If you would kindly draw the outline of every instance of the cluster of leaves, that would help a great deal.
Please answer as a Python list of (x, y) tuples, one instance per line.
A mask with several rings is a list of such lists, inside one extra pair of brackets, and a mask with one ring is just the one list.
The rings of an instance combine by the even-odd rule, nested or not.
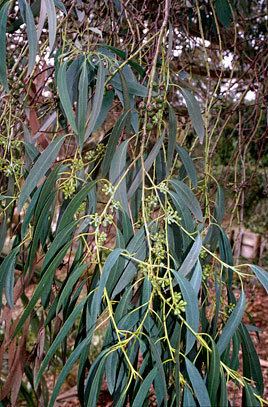
[[(224, 214), (223, 190), (218, 186), (212, 203), (208, 201), (207, 184), (198, 177), (191, 155), (177, 142), (177, 118), (171, 102), (174, 89), (184, 98), (193, 127), (201, 145), (207, 136), (199, 105), (187, 81), (172, 79), (163, 39), (168, 38), (165, 19), (162, 28), (152, 38), (158, 37), (156, 49), (163, 56), (159, 62), (157, 53), (148, 72), (136, 57), (147, 45), (147, 41), (129, 55), (112, 45), (98, 44), (83, 50), (63, 36), (61, 45), (54, 54), (54, 73), (51, 89), (57, 101), (57, 111), (50, 123), (54, 137), (41, 152), (24, 127), (25, 160), (18, 171), (3, 174), (1, 238), (2, 248), (10, 234), (14, 212), (20, 213), (20, 219), (11, 239), (10, 249), (4, 252), (0, 266), (0, 293), (5, 330), (0, 354), (8, 354), (10, 370), (2, 387), (2, 399), (15, 405), (18, 395), (33, 406), (41, 396), (44, 404), (52, 407), (67, 376), (77, 364), (77, 390), (81, 405), (96, 406), (104, 377), (115, 405), (146, 406), (150, 392), (154, 393), (159, 406), (228, 406), (228, 382), (244, 389), (242, 405), (261, 405), (264, 388), (259, 360), (249, 333), (252, 328), (242, 323), (246, 302), (243, 283), (249, 265), (234, 266), (229, 239), (221, 226)], [(26, 0), (20, 0), (18, 4), (21, 16), (26, 25), (29, 55), (24, 74), (31, 81), (37, 53), (38, 34), (35, 25), (33, 9)], [(55, 45), (57, 18), (56, 6), (65, 13), (64, 5), (60, 1), (45, 0), (40, 3), (39, 31), (48, 17), (50, 51)], [(18, 148), (9, 121), (1, 146), (8, 160), (19, 159)], [(104, 125), (114, 108), (118, 114), (116, 122), (100, 142), (91, 143), (97, 130)], [(94, 344), (94, 333), (101, 328), (104, 338), (101, 350), (93, 362), (88, 357)], [(60, 373), (49, 397), (44, 374), (55, 365)], [(4, 2), (1, 8), (0, 35), (4, 39), (10, 2)], [(251, 271), (268, 290), (267, 272), (251, 264)], [(0, 78), (4, 89), (8, 93), (8, 76), (2, 62)], [(23, 312), (17, 318), (11, 313), (20, 298), (23, 305)], [(37, 345), (29, 349), (29, 336), (36, 338)], [(239, 371), (241, 351), (244, 371)], [(21, 380), (25, 372), (28, 386)], [(221, 14), (223, 22), (228, 18)]]

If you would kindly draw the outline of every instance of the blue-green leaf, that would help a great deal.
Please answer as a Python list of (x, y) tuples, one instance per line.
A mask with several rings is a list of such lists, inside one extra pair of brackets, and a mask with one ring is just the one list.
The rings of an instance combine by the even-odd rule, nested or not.
[(186, 363), (186, 366), (187, 370), (192, 386), (194, 394), (197, 399), (200, 406), (201, 407), (211, 407), (211, 403), (209, 397), (208, 392), (202, 377), (201, 376), (198, 370), (191, 361), (187, 358), (185, 359)]
[[(173, 270), (173, 273), (178, 284), (179, 284), (182, 295), (185, 302), (187, 303), (185, 307), (186, 319), (187, 324), (190, 326), (195, 333), (198, 333), (199, 323), (199, 312), (197, 295), (194, 291), (189, 281), (185, 278), (177, 271)], [(187, 328), (186, 341), (186, 349), (185, 354), (188, 354), (194, 345), (196, 338), (194, 334)]]
[(64, 137), (60, 137), (51, 142), (45, 150), (41, 154), (36, 161), (30, 171), (20, 194), (18, 202), (18, 209), (21, 210), (25, 202), (28, 198), (39, 182), (46, 174), (49, 169), (55, 160), (58, 154), (64, 140)]
[(196, 403), (192, 394), (191, 390), (185, 385), (184, 389), (183, 398), (183, 402), (182, 407), (196, 407)]
[(14, 276), (16, 257), (19, 251), (19, 246), (15, 248), (5, 257), (0, 266), (0, 309), (2, 305), (2, 301), (3, 291), (5, 287), (5, 293), (7, 302), (10, 308), (13, 308), (14, 304), (13, 291)]
[(193, 273), (191, 277), (190, 282), (193, 288), (195, 293), (198, 294), (201, 286), (202, 280), (202, 268), (199, 260), (198, 260), (194, 269)]
[(198, 180), (197, 181), (197, 176), (194, 164), (192, 159), (189, 155), (187, 151), (182, 147), (177, 145), (176, 148), (177, 151), (183, 164), (186, 171), (192, 183), (194, 188), (197, 188), (197, 184)]
[(82, 311), (83, 308), (88, 298), (87, 296), (86, 298), (82, 299), (80, 303), (74, 308), (72, 312), (66, 320), (63, 325), (47, 352), (43, 360), (39, 370), (36, 376), (34, 384), (36, 388), (45, 370), (60, 344), (66, 337), (68, 333), (72, 327), (74, 323)]
[(268, 294), (268, 272), (260, 267), (255, 265), (250, 265), (251, 269), (254, 273), (257, 278), (261, 284), (262, 284)]
[(27, 75), (31, 74), (35, 66), (38, 47), (38, 41), (35, 23), (32, 11), (30, 6), (26, 0), (20, 0), (19, 4), (21, 8), (21, 13), (26, 25), (26, 29), (27, 33), (29, 49), (29, 58)]
[(156, 375), (157, 371), (157, 366), (155, 366), (148, 374), (145, 378), (140, 386), (136, 396), (133, 402), (132, 406), (134, 407), (138, 407), (143, 406), (143, 404), (147, 396), (150, 389), (150, 387)]
[(31, 297), (31, 298), (24, 311), (18, 323), (14, 332), (13, 337), (15, 337), (21, 329), (27, 319), (34, 308), (38, 300), (41, 296), (48, 283), (50, 283), (51, 279), (57, 268), (61, 262), (70, 246), (70, 242), (68, 242), (59, 252), (54, 258), (46, 270), (34, 292)]
[(112, 130), (111, 134), (110, 134), (106, 150), (105, 155), (103, 159), (101, 167), (101, 171), (104, 177), (108, 173), (111, 163), (113, 157), (120, 137), (125, 126), (126, 122), (129, 118), (129, 112), (124, 112), (119, 118), (116, 123)]
[(215, 7), (217, 16), (224, 27), (228, 27), (231, 24), (232, 20), (232, 13), (230, 5), (228, 0), (215, 0)]
[(180, 87), (180, 91), (184, 98), (186, 102), (187, 108), (194, 128), (198, 136), (200, 143), (203, 143), (205, 132), (203, 121), (199, 104), (198, 102), (190, 90), (186, 89), (187, 88)]
[(68, 62), (66, 61), (60, 65), (57, 76), (57, 83), (58, 91), (61, 103), (67, 118), (67, 119), (71, 126), (75, 134), (78, 134), (78, 130), (76, 125), (75, 116), (73, 110), (72, 104), (70, 98), (69, 91), (68, 93), (67, 75), (66, 77), (67, 72), (66, 70)]
[(235, 307), (223, 329), (220, 337), (217, 343), (217, 345), (220, 355), (222, 354), (228, 345), (233, 335), (241, 322), (244, 312), (246, 304), (246, 300), (244, 292), (242, 291), (239, 299)]
[(90, 136), (94, 129), (100, 113), (102, 105), (104, 92), (105, 90), (105, 82), (106, 70), (104, 66), (102, 61), (99, 61), (99, 65), (97, 75), (97, 79), (94, 97), (93, 100), (93, 104), (89, 119), (89, 124), (86, 130), (85, 135), (85, 141)]
[(50, 51), (52, 52), (54, 45), (56, 37), (57, 20), (55, 7), (54, 0), (45, 0), (48, 19), (48, 27), (49, 39), (49, 43)]
[(10, 3), (11, 2), (6, 2), (2, 7), (0, 11), (0, 53), (1, 57), (0, 66), (0, 81), (2, 84), (5, 91), (9, 90), (8, 89), (7, 75), (6, 54), (6, 30), (8, 14)]
[[(164, 133), (157, 141), (146, 159), (144, 163), (144, 168), (147, 173), (149, 171), (157, 156), (162, 146), (164, 137)], [(131, 198), (136, 191), (140, 184), (142, 180), (142, 169), (140, 169), (136, 175), (132, 183), (128, 192), (128, 198)]]
[(195, 241), (186, 257), (178, 270), (179, 273), (185, 277), (186, 276), (190, 273), (195, 264), (198, 259), (202, 246), (202, 240), (200, 235), (198, 233), (198, 235)]
[(78, 100), (77, 126), (78, 128), (78, 141), (80, 149), (82, 150), (83, 145), (84, 141), (86, 121), (87, 112), (88, 104), (88, 78), (87, 61), (85, 60), (82, 65), (81, 70), (78, 87), (79, 91)]
[(120, 202), (125, 212), (129, 214), (129, 208), (127, 196), (126, 177), (124, 175), (126, 168), (126, 161), (128, 144), (129, 140), (126, 140), (119, 146), (114, 155), (111, 163), (109, 175), (110, 182), (117, 188), (114, 197), (115, 200)]
[(181, 199), (185, 205), (191, 212), (199, 222), (203, 223), (203, 217), (200, 205), (196, 197), (191, 190), (184, 182), (176, 180), (172, 179), (174, 180), (169, 181), (174, 188), (178, 196), (178, 199)]
[(173, 107), (170, 105), (168, 106), (169, 110), (169, 122), (168, 141), (167, 160), (167, 170), (168, 172), (171, 167), (173, 163), (173, 158), (176, 144), (177, 126), (177, 122), (175, 113)]
[(102, 298), (104, 290), (112, 268), (115, 264), (119, 258), (120, 254), (122, 253), (122, 249), (121, 248), (117, 248), (112, 251), (107, 258), (103, 267), (98, 287), (94, 294), (91, 306), (90, 317), (91, 322), (92, 320), (92, 326), (95, 324), (100, 308)]
[(67, 13), (67, 11), (63, 3), (61, 2), (63, 1), (58, 0), (54, 0), (55, 6), (60, 10), (66, 15)]

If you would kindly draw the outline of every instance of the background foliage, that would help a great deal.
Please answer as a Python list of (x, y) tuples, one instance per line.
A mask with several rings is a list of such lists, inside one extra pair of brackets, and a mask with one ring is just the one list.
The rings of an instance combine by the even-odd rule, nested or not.
[[(231, 203), (231, 223), (251, 223), (250, 197), (267, 200), (267, 96), (266, 3), (261, 1), (116, 1), (4, 1), (0, 3), (1, 160), (0, 288), (2, 321), (0, 360), (2, 366), (1, 397), (4, 404), (53, 405), (70, 372), (76, 372), (77, 391), (81, 405), (96, 406), (104, 378), (115, 405), (147, 406), (149, 394), (153, 393), (159, 406), (228, 405), (231, 383), (242, 390), (241, 405), (262, 405), (264, 388), (259, 360), (250, 333), (257, 328), (242, 323), (246, 302), (244, 279), (256, 277), (268, 289), (268, 273), (256, 265), (236, 265), (226, 232), (221, 226), (224, 216), (224, 188)], [(99, 348), (95, 346), (96, 331), (102, 338)], [(261, 219), (256, 228), (265, 230), (265, 222)], [(47, 382), (50, 374), (57, 379), (52, 385)]]

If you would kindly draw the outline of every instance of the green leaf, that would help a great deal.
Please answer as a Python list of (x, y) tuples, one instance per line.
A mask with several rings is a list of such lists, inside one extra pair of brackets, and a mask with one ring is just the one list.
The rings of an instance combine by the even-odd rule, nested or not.
[(70, 275), (60, 295), (57, 306), (56, 311), (58, 314), (61, 308), (68, 300), (72, 293), (73, 288), (81, 276), (85, 271), (88, 267), (85, 263), (81, 265), (76, 267), (75, 268)]
[(191, 390), (185, 385), (184, 389), (183, 398), (183, 402), (182, 407), (196, 407), (196, 403), (192, 394)]
[(45, 229), (45, 225), (47, 226), (49, 225), (48, 218), (49, 211), (55, 199), (55, 193), (53, 190), (48, 196), (46, 200), (43, 204), (43, 206), (40, 214), (38, 218), (37, 219), (36, 225), (34, 229), (33, 236), (31, 242), (30, 248), (25, 267), (25, 270), (30, 269), (36, 256), (36, 254), (38, 247), (40, 241), (45, 230), (47, 231), (49, 229)]
[[(198, 301), (197, 296), (188, 280), (182, 276), (180, 274), (178, 271), (172, 270), (176, 280), (180, 287), (181, 293), (185, 302), (187, 303), (185, 307), (186, 321), (187, 323), (192, 329), (195, 333), (198, 333), (199, 323), (199, 314)], [(186, 341), (186, 349), (185, 354), (188, 354), (194, 345), (196, 338), (194, 334), (187, 328)]]
[(103, 61), (99, 61), (99, 65), (97, 75), (97, 79), (94, 98), (93, 99), (93, 104), (89, 119), (89, 124), (86, 130), (85, 135), (85, 139), (86, 141), (91, 134), (95, 127), (98, 118), (101, 111), (102, 104), (105, 87), (105, 82), (106, 70), (103, 65)]
[(71, 354), (61, 370), (56, 383), (53, 389), (53, 390), (49, 403), (48, 407), (54, 407), (56, 399), (61, 387), (64, 382), (66, 377), (72, 369), (73, 366), (82, 353), (85, 348), (87, 348), (87, 347), (91, 340), (91, 335), (89, 335), (84, 339), (83, 339)]
[(30, 5), (28, 4), (26, 0), (20, 0), (21, 13), (26, 25), (26, 29), (27, 33), (29, 49), (29, 60), (28, 67), (27, 76), (31, 74), (35, 66), (38, 47), (38, 41), (34, 18), (33, 15)]
[(56, 11), (55, 7), (54, 0), (45, 0), (46, 8), (48, 19), (48, 27), (49, 39), (49, 43), (50, 51), (52, 52), (54, 45), (56, 37), (57, 20)]
[(155, 378), (157, 371), (157, 366), (155, 366), (148, 374), (145, 378), (140, 386), (136, 396), (132, 404), (133, 407), (138, 407), (143, 406), (143, 404), (145, 400), (148, 396), (149, 391), (152, 383)]
[(54, 258), (48, 267), (46, 271), (42, 277), (31, 298), (20, 319), (15, 329), (13, 336), (14, 337), (19, 333), (25, 322), (34, 308), (38, 300), (42, 295), (47, 284), (51, 280), (51, 276), (55, 272), (68, 250), (70, 245), (69, 241), (60, 251)]
[(202, 280), (202, 268), (199, 260), (198, 260), (193, 272), (192, 276), (191, 277), (190, 282), (193, 288), (195, 293), (198, 295), (201, 286)]
[(243, 375), (249, 379), (251, 379), (255, 382), (257, 390), (258, 390), (260, 395), (262, 395), (264, 390), (263, 376), (259, 358), (254, 345), (252, 341), (251, 337), (246, 327), (242, 323), (239, 327), (239, 332), (241, 340), (242, 349), (243, 365)]
[(222, 406), (227, 406), (229, 405), (228, 401), (228, 397), (227, 386), (226, 380), (223, 372), (221, 372), (221, 377), (220, 392), (220, 396), (219, 405)]
[[(144, 168), (146, 172), (148, 172), (153, 164), (162, 146), (164, 138), (164, 133), (157, 141), (146, 159), (144, 163)], [(136, 191), (138, 187), (139, 187), (142, 180), (142, 169), (140, 169), (136, 175), (132, 183), (128, 192), (128, 198), (130, 199)]]
[(212, 352), (210, 357), (209, 368), (207, 376), (207, 386), (208, 392), (212, 406), (217, 405), (217, 393), (220, 382), (220, 358), (219, 353), (214, 341), (211, 338), (211, 344), (212, 344), (211, 348)]
[(260, 267), (256, 265), (250, 265), (251, 269), (254, 273), (257, 278), (261, 284), (262, 284), (268, 294), (268, 272)]
[(189, 274), (195, 265), (198, 259), (202, 246), (202, 240), (200, 235), (199, 233), (195, 241), (186, 257), (178, 270), (178, 273), (185, 277)]
[[(147, 248), (145, 240), (145, 233), (144, 228), (141, 228), (133, 237), (130, 242), (126, 247), (126, 251), (134, 256), (136, 259), (143, 260), (145, 259)], [(112, 299), (123, 290), (133, 279), (137, 271), (135, 262), (130, 260), (127, 263), (114, 289), (112, 295)]]
[(34, 386), (36, 389), (51, 359), (55, 353), (60, 344), (61, 344), (66, 337), (76, 320), (81, 313), (85, 304), (88, 299), (88, 295), (86, 298), (82, 299), (80, 303), (76, 305), (72, 312), (66, 320), (52, 343), (45, 356), (42, 362), (39, 370), (36, 376), (34, 383)]
[(217, 189), (216, 200), (215, 211), (214, 215), (219, 225), (222, 223), (224, 216), (225, 209), (225, 205), (224, 192), (220, 185), (219, 184)]
[(184, 182), (172, 179), (170, 182), (173, 187), (178, 195), (178, 199), (180, 199), (200, 223), (204, 222), (203, 221), (203, 217), (200, 205), (197, 199), (191, 190)]
[(88, 194), (92, 188), (93, 188), (96, 183), (97, 182), (89, 182), (73, 197), (69, 203), (64, 211), (62, 216), (59, 221), (57, 229), (57, 233), (58, 233), (66, 227), (69, 223), (73, 221), (73, 217), (83, 201), (87, 198)]
[(98, 288), (97, 289), (94, 294), (91, 306), (90, 313), (90, 319), (92, 323), (92, 328), (94, 324), (95, 325), (100, 309), (100, 307), (104, 290), (111, 271), (113, 266), (114, 266), (122, 252), (122, 248), (117, 248), (112, 251), (109, 255), (105, 262), (101, 275)]
[(68, 90), (67, 78), (66, 74), (66, 70), (68, 62), (66, 61), (60, 65), (57, 76), (57, 84), (60, 100), (66, 116), (75, 134), (78, 134), (78, 130), (76, 124), (74, 113)]
[(114, 126), (110, 135), (105, 153), (105, 155), (102, 162), (101, 171), (104, 177), (108, 173), (111, 163), (113, 157), (120, 137), (125, 126), (126, 120), (129, 120), (129, 112), (124, 112), (119, 118)]
[(4, 259), (0, 265), (0, 310), (2, 306), (3, 291), (5, 287), (5, 293), (7, 302), (10, 308), (13, 308), (14, 304), (13, 291), (14, 276), (16, 257), (19, 251), (20, 247), (19, 246), (15, 248), (4, 258)]
[(169, 171), (172, 165), (174, 160), (174, 158), (173, 160), (176, 143), (177, 129), (177, 122), (175, 113), (173, 107), (170, 105), (168, 105), (169, 112), (168, 121), (169, 128), (168, 135), (168, 140), (167, 161), (167, 172)]
[(246, 304), (246, 300), (244, 292), (242, 291), (239, 299), (234, 310), (228, 320), (223, 329), (220, 337), (217, 343), (218, 350), (220, 355), (222, 354), (230, 342), (231, 339), (236, 330), (241, 322), (244, 312)]
[(82, 65), (81, 70), (78, 87), (79, 92), (78, 101), (77, 128), (78, 126), (78, 141), (81, 151), (83, 146), (85, 133), (86, 120), (88, 104), (88, 77), (87, 62), (85, 59)]
[(231, 23), (232, 21), (232, 13), (230, 5), (228, 0), (215, 0), (215, 7), (217, 16), (224, 27), (228, 27)]
[(159, 406), (163, 406), (161, 405), (167, 406), (168, 395), (167, 390), (167, 386), (165, 373), (162, 361), (160, 355), (156, 346), (152, 339), (148, 337), (149, 345), (150, 343), (152, 357), (155, 361), (157, 370), (157, 374), (154, 381), (154, 386), (156, 394), (157, 400)]
[(201, 407), (211, 407), (211, 403), (210, 401), (208, 392), (202, 377), (201, 376), (198, 370), (191, 361), (187, 358), (185, 359), (186, 363), (186, 366), (190, 381), (191, 381), (192, 386), (194, 394), (197, 399), (200, 406)]
[(80, 220), (76, 220), (74, 221), (69, 223), (66, 227), (62, 229), (57, 233), (46, 254), (44, 260), (42, 268), (44, 271), (48, 265), (52, 260), (58, 251), (69, 241), (71, 242), (71, 236), (74, 230), (78, 224)]
[[(89, 395), (87, 401), (87, 407), (92, 407), (97, 405), (97, 401), (101, 386), (103, 378), (103, 372), (105, 367), (105, 363), (106, 361), (105, 356), (102, 355), (101, 359), (98, 363), (98, 365), (97, 369), (92, 365), (88, 378), (93, 377), (92, 383), (91, 383)], [(105, 352), (107, 353), (107, 349)]]
[(199, 138), (200, 143), (203, 143), (205, 132), (203, 121), (199, 104), (198, 102), (190, 90), (186, 89), (187, 88), (180, 87), (180, 91), (186, 102), (187, 108), (194, 128)]
[(34, 189), (40, 181), (46, 174), (49, 169), (55, 160), (58, 154), (64, 140), (64, 137), (60, 137), (51, 142), (48, 146), (40, 155), (30, 171), (20, 194), (18, 202), (18, 210), (21, 210), (25, 202), (28, 198)]
[(0, 68), (0, 81), (5, 91), (8, 91), (7, 73), (6, 56), (6, 31), (8, 14), (9, 10), (10, 2), (6, 2), (2, 7), (0, 11), (0, 53), (1, 57)]
[(67, 11), (63, 3), (61, 2), (63, 1), (58, 0), (54, 0), (55, 6), (60, 10), (66, 15), (67, 13)]
[(259, 400), (255, 397), (253, 389), (249, 384), (245, 383), (244, 391), (245, 397), (245, 406), (254, 407), (260, 407), (264, 404), (261, 404)]
[(129, 208), (127, 195), (126, 178), (124, 175), (126, 167), (126, 161), (128, 144), (129, 140), (125, 140), (118, 148), (115, 153), (112, 160), (110, 168), (109, 177), (110, 182), (116, 187), (116, 192), (114, 195), (114, 199), (120, 203), (125, 212), (129, 214)]
[[(114, 91), (112, 90), (110, 91), (106, 91), (106, 92), (103, 97), (102, 107), (97, 120), (94, 127), (93, 132), (97, 131), (102, 125), (105, 121), (107, 117), (109, 111), (112, 106), (112, 105), (114, 98)], [(111, 135), (109, 138), (110, 139)]]
[(197, 188), (197, 184), (198, 180), (197, 181), (197, 176), (193, 161), (186, 150), (180, 146), (177, 145), (176, 148), (177, 151), (183, 164), (186, 171), (192, 183), (194, 188)]

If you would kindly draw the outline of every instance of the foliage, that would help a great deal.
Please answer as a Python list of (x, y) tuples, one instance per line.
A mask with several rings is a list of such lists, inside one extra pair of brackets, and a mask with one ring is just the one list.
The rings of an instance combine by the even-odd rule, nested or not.
[[(0, 287), (3, 328), (0, 359), (8, 358), (8, 373), (4, 365), (1, 396), (4, 403), (16, 404), (19, 399), (36, 406), (39, 401), (52, 407), (68, 375), (77, 367), (77, 390), (81, 405), (96, 406), (104, 377), (116, 406), (131, 405), (136, 406), (147, 405), (150, 392), (154, 393), (159, 406), (228, 405), (229, 383), (243, 389), (242, 405), (262, 405), (264, 388), (259, 360), (248, 327), (243, 322), (246, 304), (243, 280), (254, 275), (268, 291), (267, 272), (257, 266), (234, 264), (230, 242), (221, 226), (224, 215), (224, 193), (211, 172), (211, 152), (218, 144), (214, 137), (218, 123), (225, 129), (226, 111), (218, 106), (220, 87), (224, 72), (221, 68), (215, 86), (190, 77), (181, 68), (179, 76), (172, 55), (179, 37), (173, 27), (175, 18), (187, 9), (189, 34), (197, 27), (202, 46), (197, 48), (199, 61), (203, 60), (209, 76), (207, 41), (216, 42), (223, 56), (222, 34), (234, 30), (233, 18), (240, 15), (241, 5), (238, 1), (233, 8), (228, 1), (195, 3), (195, 7), (166, 0), (158, 5), (137, 2), (137, 13), (122, 1), (86, 3), (50, 0), (13, 2), (3, 0), (0, 11), (0, 33), (2, 56), (0, 64), (1, 98), (3, 110), (1, 117), (1, 241)], [(56, 370), (57, 379), (50, 393), (44, 374)], [(94, 334), (102, 331), (101, 349), (94, 353)], [(187, 107), (186, 120), (178, 120), (182, 106), (177, 103), (183, 99)], [(5, 48), (15, 51), (6, 57)], [(195, 151), (203, 156), (193, 160)], [(257, 120), (257, 129), (262, 118), (262, 113)], [(196, 172), (196, 161), (202, 170)], [(240, 352), (243, 360), (241, 372)]]

